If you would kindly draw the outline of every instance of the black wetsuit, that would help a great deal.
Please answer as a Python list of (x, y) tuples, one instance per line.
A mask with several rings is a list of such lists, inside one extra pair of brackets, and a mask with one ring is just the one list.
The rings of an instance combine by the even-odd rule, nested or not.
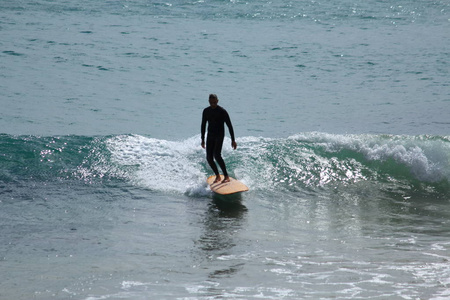
[(208, 121), (208, 133), (206, 143), (206, 148), (207, 160), (210, 166), (214, 170), (215, 175), (219, 175), (219, 172), (215, 163), (214, 160), (215, 159), (221, 168), (223, 172), (224, 176), (229, 176), (228, 175), (224, 161), (221, 155), (222, 146), (225, 134), (224, 124), (227, 124), (230, 134), (233, 143), (235, 140), (233, 128), (228, 114), (226, 110), (220, 106), (218, 106), (215, 108), (208, 107), (204, 109), (202, 118), (201, 129), (201, 133), (202, 143), (205, 139), (205, 134), (206, 124)]

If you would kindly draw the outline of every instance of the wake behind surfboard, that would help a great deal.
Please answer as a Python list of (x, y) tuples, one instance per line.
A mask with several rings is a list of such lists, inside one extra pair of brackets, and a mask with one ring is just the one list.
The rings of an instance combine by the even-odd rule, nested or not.
[(207, 182), (213, 192), (223, 195), (227, 195), (242, 192), (250, 190), (247, 186), (238, 180), (234, 179), (235, 178), (229, 177), (230, 181), (225, 183), (221, 183), (225, 176), (221, 175), (221, 181), (214, 183), (215, 178), (217, 177), (214, 175), (207, 178)]

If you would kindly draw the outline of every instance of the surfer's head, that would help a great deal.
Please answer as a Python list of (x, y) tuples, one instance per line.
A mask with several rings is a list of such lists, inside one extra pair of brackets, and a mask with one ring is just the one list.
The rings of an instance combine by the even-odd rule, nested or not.
[(217, 107), (218, 103), (218, 98), (216, 94), (210, 94), (209, 97), (209, 102), (212, 109), (213, 107), (213, 109)]

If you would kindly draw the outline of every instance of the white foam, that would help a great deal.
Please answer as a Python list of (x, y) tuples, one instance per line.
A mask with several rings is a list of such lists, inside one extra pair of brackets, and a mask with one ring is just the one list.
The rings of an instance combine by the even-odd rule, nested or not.
[(363, 154), (368, 160), (377, 161), (384, 161), (388, 159), (392, 159), (397, 162), (406, 165), (417, 179), (425, 181), (434, 182), (444, 179), (450, 179), (450, 143), (432, 137), (422, 136), (405, 136), (383, 135), (342, 135), (313, 132), (294, 135), (290, 139), (302, 140), (318, 144), (322, 146), (328, 151), (333, 152), (342, 149), (349, 149)]
[(205, 158), (199, 142), (199, 137), (195, 137), (182, 141), (169, 141), (150, 138), (138, 135), (121, 135), (109, 139), (105, 142), (111, 154), (111, 161), (120, 168), (126, 168), (125, 175), (132, 183), (154, 190), (159, 190), (183, 193), (203, 193), (206, 189), (206, 183), (204, 183), (205, 174), (201, 170), (201, 164)]
[(147, 284), (137, 281), (123, 281), (122, 284), (122, 289), (129, 289), (136, 286), (143, 286)]

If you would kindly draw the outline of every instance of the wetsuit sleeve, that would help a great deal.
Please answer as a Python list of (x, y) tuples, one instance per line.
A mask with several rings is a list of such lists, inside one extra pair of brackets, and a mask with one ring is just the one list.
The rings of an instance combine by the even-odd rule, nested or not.
[(201, 140), (204, 141), (205, 139), (206, 124), (207, 120), (206, 115), (206, 110), (204, 110), (202, 115), (201, 130)]
[(232, 124), (229, 116), (227, 112), (225, 112), (225, 123), (226, 123), (230, 133), (231, 139), (234, 143), (235, 139), (234, 132)]

